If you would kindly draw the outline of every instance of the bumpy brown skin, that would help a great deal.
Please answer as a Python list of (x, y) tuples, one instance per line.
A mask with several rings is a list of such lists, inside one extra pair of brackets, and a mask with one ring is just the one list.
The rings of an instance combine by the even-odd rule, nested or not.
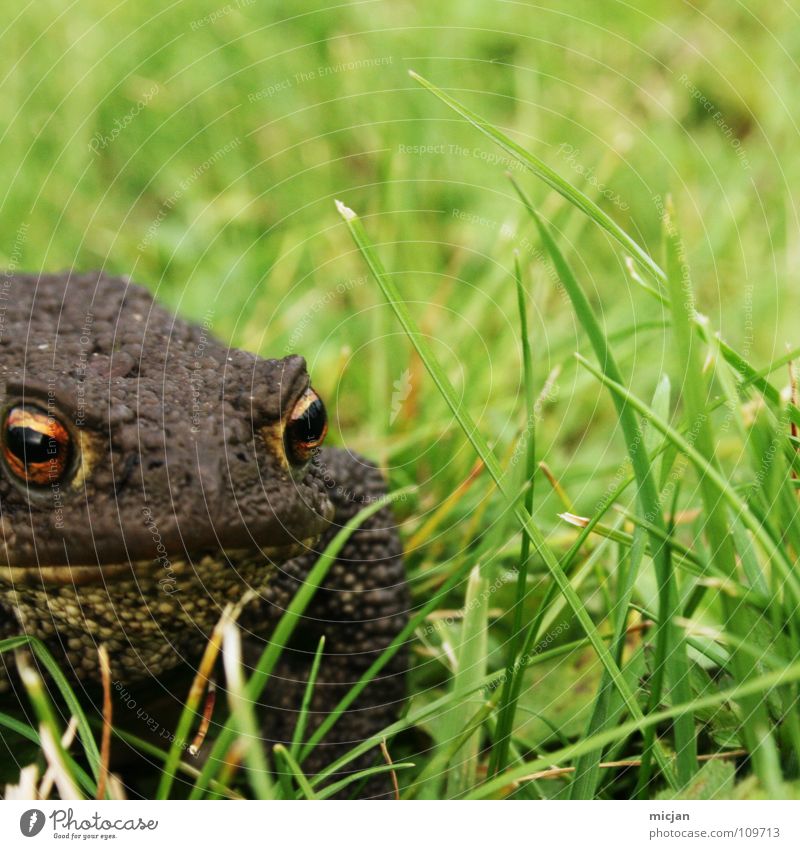
[[(333, 705), (338, 703), (406, 624), (410, 605), (399, 540), (394, 529), (391, 510), (385, 507), (371, 517), (354, 533), (301, 621), (297, 636), (283, 656), (262, 698), (269, 718), (264, 731), (270, 742), (290, 742), (312, 660), (322, 634), (327, 640), (314, 692), (307, 737), (320, 725)], [(404, 699), (407, 652), (401, 649), (355, 702), (303, 764), (304, 769), (313, 774), (395, 719)], [(336, 510), (335, 520), (313, 551), (292, 561), (288, 571), (307, 572), (334, 533), (366, 505), (385, 496), (385, 484), (378, 470), (362, 457), (337, 450), (323, 450), (320, 459)], [(262, 602), (247, 612), (244, 623), (257, 631), (258, 624), (280, 613)], [(388, 785), (385, 775), (360, 787), (362, 795), (387, 795)], [(383, 762), (374, 751), (349, 765), (334, 778), (342, 778), (349, 771)], [(265, 646), (254, 633), (248, 644), (248, 659), (254, 663)]]
[[(178, 670), (195, 665), (224, 605), (254, 589), (257, 598), (243, 612), (248, 657), (254, 658), (330, 536), (362, 507), (386, 492), (380, 473), (361, 457), (326, 448), (312, 462), (302, 463), (284, 449), (283, 430), (290, 412), (309, 384), (302, 357), (268, 360), (222, 345), (202, 327), (183, 321), (155, 303), (146, 289), (100, 274), (60, 275), (5, 275), (0, 281), (0, 418), (10, 406), (33, 405), (60, 420), (80, 448), (68, 475), (37, 488), (27, 487), (0, 461), (0, 637), (29, 632), (47, 641), (78, 679), (90, 682), (98, 676), (96, 646), (108, 645), (118, 692), (144, 692), (143, 680), (157, 676), (167, 688)], [(400, 549), (389, 508), (382, 508), (351, 539), (313, 601), (269, 685), (264, 714), (267, 740), (289, 741), (317, 640), (324, 632), (327, 643), (313, 704), (312, 729), (406, 623), (408, 600)], [(311, 772), (392, 720), (402, 700), (405, 655), (401, 652), (366, 691), (304, 766)]]

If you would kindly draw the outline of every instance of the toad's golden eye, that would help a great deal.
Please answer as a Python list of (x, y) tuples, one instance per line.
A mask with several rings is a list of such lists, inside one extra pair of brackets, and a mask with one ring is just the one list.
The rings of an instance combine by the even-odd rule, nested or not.
[(8, 469), (23, 482), (36, 486), (46, 486), (60, 481), (69, 470), (72, 453), (72, 439), (66, 428), (56, 419), (39, 408), (31, 406), (16, 406), (7, 411), (2, 427), (2, 438), (3, 456)]
[(307, 462), (315, 451), (322, 443), (327, 432), (327, 415), (323, 402), (313, 389), (308, 388), (294, 406), (285, 427), (284, 438), (285, 447), (287, 456), (291, 462), (297, 465)]

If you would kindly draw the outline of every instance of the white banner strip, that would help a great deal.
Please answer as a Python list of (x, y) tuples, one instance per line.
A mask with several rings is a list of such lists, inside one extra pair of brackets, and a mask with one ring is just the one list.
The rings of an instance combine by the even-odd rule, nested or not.
[(323, 846), (327, 849), (404, 849), (439, 846), (478, 847), (505, 845), (521, 849), (548, 847), (589, 847), (593, 849), (657, 846), (674, 847), (800, 846), (800, 802), (754, 801), (676, 802), (391, 802), (324, 802), (311, 811), (309, 802), (243, 802), (221, 801), (193, 802), (6, 802), (0, 803), (0, 847), (30, 847), (58, 842), (112, 841), (115, 846), (192, 847), (248, 847)]

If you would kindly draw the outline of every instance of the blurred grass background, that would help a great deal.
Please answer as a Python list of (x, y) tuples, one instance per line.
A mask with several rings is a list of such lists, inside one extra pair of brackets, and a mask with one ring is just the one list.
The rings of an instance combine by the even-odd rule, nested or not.
[[(503, 172), (520, 168), (408, 78), (410, 67), (461, 98), (593, 197), (624, 227), (660, 257), (660, 208), (667, 193), (676, 201), (700, 309), (757, 367), (777, 358), (797, 336), (799, 254), (797, 97), (800, 20), (791, 3), (557, 2), (358, 2), (329, 7), (310, 3), (220, 2), (43, 2), (13, 11), (0, 29), (2, 94), (0, 263), (22, 270), (103, 269), (141, 281), (185, 316), (208, 322), (223, 339), (269, 356), (303, 353), (332, 416), (332, 440), (371, 455), (387, 468), (394, 485), (419, 484), (420, 499), (400, 510), (418, 600), (502, 518), (487, 480), (463, 489), (456, 502), (440, 506), (470, 476), (475, 457), (384, 304), (333, 207), (337, 197), (359, 212), (389, 269), (480, 427), (501, 456), (508, 456), (524, 419), (512, 255), (518, 249), (532, 290), (531, 336), (539, 388), (551, 374), (552, 386), (540, 423), (538, 457), (553, 468), (580, 513), (590, 513), (626, 459), (606, 390), (574, 365), (572, 353), (588, 349), (571, 310), (538, 257), (534, 232)], [(670, 336), (654, 326), (667, 316), (629, 282), (620, 255), (600, 232), (539, 183), (522, 177), (568, 254), (610, 333), (619, 333), (617, 351), (632, 388), (650, 398), (660, 374), (668, 369)], [(583, 681), (585, 658), (573, 657), (528, 689), (529, 716), (520, 733), (534, 749), (552, 732), (567, 736), (581, 727), (596, 684)], [(555, 516), (564, 506), (539, 486), (534, 515), (557, 543), (575, 537)], [(430, 669), (416, 678), (420, 694), (438, 685)], [(491, 602), (503, 609), (502, 587)]]
[[(7, 266), (32, 270), (104, 268), (146, 284), (186, 316), (208, 321), (223, 338), (265, 354), (304, 353), (332, 410), (339, 437), (388, 461), (394, 445), (415, 444), (398, 476), (462, 475), (470, 458), (451, 453), (449, 423), (357, 257), (332, 205), (337, 196), (362, 214), (402, 287), (487, 432), (510, 439), (509, 413), (517, 402), (520, 369), (510, 269), (512, 249), (533, 261), (535, 238), (505, 177), (510, 160), (407, 79), (409, 67), (453, 91), (590, 194), (658, 256), (660, 199), (672, 192), (679, 210), (701, 311), (757, 364), (774, 358), (793, 337), (799, 290), (792, 284), (800, 253), (796, 207), (798, 126), (792, 109), (800, 35), (797, 14), (789, 5), (674, 4), (457, 2), (426, 5), (381, 2), (347, 3), (331, 8), (302, 4), (241, 3), (42, 4), (22, 10), (3, 27), (0, 60), (5, 108), (0, 153), (4, 177), (0, 255)], [(537, 262), (531, 262), (535, 297), (531, 336), (542, 376), (566, 360), (552, 413), (557, 441), (540, 457), (598, 484), (597, 457), (605, 457), (610, 431), (591, 426), (611, 409), (600, 388), (576, 374), (568, 356), (583, 345), (572, 316)], [(630, 288), (618, 257), (603, 236), (534, 184), (530, 190), (559, 230), (612, 331), (657, 314), (646, 296)], [(625, 349), (631, 371), (646, 387), (665, 359), (663, 333), (632, 335)], [(392, 395), (407, 366), (416, 389), (391, 423)]]

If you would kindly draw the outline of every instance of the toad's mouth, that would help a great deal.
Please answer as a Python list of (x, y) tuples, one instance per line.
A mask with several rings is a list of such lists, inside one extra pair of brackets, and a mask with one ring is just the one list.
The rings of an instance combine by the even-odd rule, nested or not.
[(68, 564), (20, 566), (0, 565), (0, 583), (14, 587), (104, 584), (111, 578), (117, 579), (131, 577), (139, 581), (148, 579), (164, 585), (197, 574), (198, 566), (213, 561), (219, 569), (230, 569), (234, 575), (240, 564), (262, 561), (265, 571), (310, 551), (318, 537), (310, 537), (287, 545), (267, 546), (248, 548), (219, 548), (215, 550), (204, 550), (188, 556), (185, 551), (172, 555), (167, 552), (155, 559), (95, 564)]
[(21, 524), (16, 517), (0, 515), (0, 570), (0, 584), (80, 584), (101, 583), (121, 575), (137, 579), (167, 571), (176, 564), (184, 564), (189, 575), (195, 564), (204, 561), (218, 564), (219, 568), (234, 571), (237, 563), (244, 560), (261, 562), (266, 568), (284, 563), (309, 549), (330, 526), (335, 511), (331, 502), (320, 498), (317, 502), (291, 504), (282, 512), (268, 511), (255, 515), (238, 512), (223, 516), (185, 515), (169, 511), (157, 512), (144, 506), (138, 515), (121, 522), (118, 517), (86, 513), (86, 521), (64, 522), (61, 527), (49, 527), (29, 536), (20, 532)]

